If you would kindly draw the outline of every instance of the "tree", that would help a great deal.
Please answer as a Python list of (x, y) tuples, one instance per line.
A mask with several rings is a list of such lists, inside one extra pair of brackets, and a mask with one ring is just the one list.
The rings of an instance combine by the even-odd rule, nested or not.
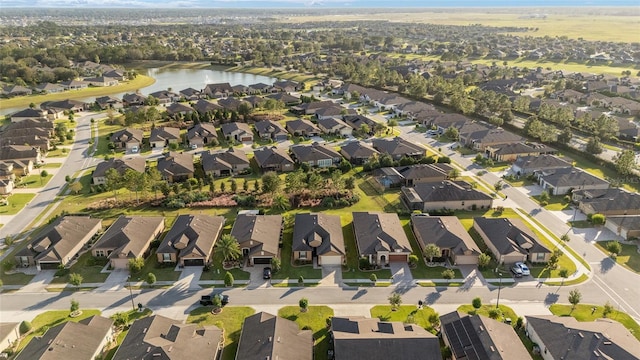
[(494, 189), (497, 191), (503, 190), (502, 189), (504, 185), (503, 181), (501, 180), (500, 180), (494, 184)]
[(69, 188), (74, 194), (78, 194), (81, 190), (82, 191), (83, 186), (82, 185), (80, 182), (76, 181), (77, 182), (73, 182), (69, 187)]
[(307, 298), (301, 298), (299, 301), (299, 306), (301, 310), (301, 312), (306, 312), (308, 308), (309, 304), (309, 302)]
[(376, 283), (378, 279), (377, 280), (377, 275), (375, 273), (371, 273), (371, 274), (369, 278), (372, 283)]
[(543, 190), (540, 194), (539, 196), (539, 200), (541, 204), (543, 204), (544, 207), (549, 202), (550, 198), (549, 192), (547, 190)]
[(83, 280), (83, 278), (81, 274), (76, 273), (73, 273), (69, 274), (69, 283), (77, 288), (78, 287), (82, 284)]
[(127, 169), (124, 174), (123, 181), (128, 190), (135, 192), (136, 199), (136, 203), (139, 203), (139, 191), (145, 190), (147, 182), (147, 178), (145, 174), (132, 169)]
[(602, 153), (603, 151), (602, 144), (601, 146), (600, 139), (597, 137), (594, 137), (590, 138), (587, 144), (585, 149), (588, 153), (596, 155)]
[(551, 256), (550, 257), (548, 263), (547, 261), (547, 266), (551, 269), (556, 269), (560, 258), (562, 255), (562, 253), (558, 248), (554, 249)]
[(452, 126), (448, 128), (447, 128), (445, 132), (444, 131), (444, 136), (451, 140), (456, 141), (458, 141), (459, 137), (459, 133), (458, 129)]
[(562, 243), (566, 243), (570, 241), (570, 239), (569, 235), (565, 233), (565, 234), (562, 235), (560, 239), (564, 242)]
[(21, 335), (22, 335), (26, 334), (32, 330), (32, 324), (28, 321), (25, 320), (20, 323), (19, 331)]
[(388, 300), (392, 308), (392, 311), (395, 311), (401, 305), (402, 301), (401, 295), (399, 293), (395, 292), (393, 292), (388, 298)]
[(614, 310), (614, 309), (610, 302), (608, 300), (603, 307), (603, 317), (608, 317)]
[(460, 170), (456, 168), (454, 168), (449, 171), (448, 176), (450, 179), (454, 180), (461, 175)]
[(478, 263), (479, 267), (484, 268), (485, 268), (489, 265), (491, 260), (491, 256), (490, 255), (485, 253), (481, 253), (478, 258)]
[(149, 285), (153, 285), (156, 281), (156, 277), (155, 274), (150, 272), (150, 273), (147, 274), (146, 281)]
[(273, 257), (270, 262), (272, 269), (273, 272), (276, 273), (281, 270), (281, 261), (279, 258), (275, 257)]
[(633, 150), (625, 150), (620, 152), (614, 157), (614, 161), (615, 167), (619, 174), (624, 175), (631, 175), (635, 166), (635, 154)]
[(612, 257), (616, 257), (618, 255), (622, 252), (622, 247), (619, 241), (610, 241), (606, 243), (606, 247), (607, 251), (609, 251)]
[(114, 325), (115, 327), (121, 329), (125, 327), (128, 324), (129, 320), (129, 316), (127, 312), (118, 312), (111, 316), (115, 324)]
[(117, 202), (117, 190), (122, 187), (122, 178), (117, 170), (113, 168), (109, 168), (105, 173), (106, 183), (105, 182), (106, 187), (114, 193), (114, 197)]
[(572, 138), (573, 138), (573, 134), (571, 128), (568, 126), (561, 131), (562, 132), (558, 135), (557, 140), (558, 142), (564, 144), (569, 144)]
[(277, 192), (280, 188), (281, 184), (281, 180), (276, 172), (271, 171), (266, 173), (261, 177), (262, 183), (262, 193), (273, 193)]
[(285, 185), (288, 193), (295, 193), (305, 188), (307, 175), (303, 172), (301, 168), (293, 172), (288, 173), (285, 178)]
[(445, 269), (441, 274), (442, 277), (448, 281), (446, 282), (448, 282), (455, 277), (455, 272), (451, 269)]
[(273, 199), (272, 205), (272, 209), (280, 210), (283, 211), (289, 209), (291, 205), (289, 200), (287, 196), (282, 194), (277, 194)]
[(571, 290), (568, 296), (568, 300), (572, 306), (572, 311), (580, 302), (582, 297), (581, 292), (577, 289), (573, 289), (575, 290)]
[(591, 215), (591, 221), (593, 225), (602, 225), (605, 223), (606, 219), (604, 215), (597, 213), (599, 214), (595, 214)]
[(136, 274), (140, 272), (144, 266), (144, 259), (140, 258), (132, 258), (134, 259), (129, 259), (128, 263), (128, 267), (131, 274)]
[(157, 167), (153, 167), (148, 170), (147, 175), (147, 183), (150, 187), (153, 192), (154, 190), (154, 196), (157, 200), (157, 194), (158, 190), (162, 191), (163, 186), (165, 186), (168, 184), (162, 180), (162, 174), (158, 171)]
[(298, 278), (298, 285), (300, 286), (304, 286), (304, 278), (301, 274)]
[(409, 254), (408, 260), (409, 266), (413, 268), (414, 267), (416, 266), (419, 260), (418, 256), (414, 255), (416, 254), (411, 254), (410, 256)]
[(439, 314), (437, 312), (433, 312), (435, 313), (430, 314), (428, 318), (429, 324), (430, 324), (432, 328), (437, 328), (440, 324)]
[(215, 247), (216, 251), (220, 251), (222, 256), (225, 261), (230, 261), (238, 259), (242, 254), (239, 244), (235, 237), (229, 234), (225, 234), (216, 242)]
[(234, 278), (231, 272), (227, 271), (225, 274), (224, 279), (224, 283), (226, 287), (232, 287), (234, 283)]
[(11, 235), (7, 235), (4, 240), (4, 244), (7, 246), (11, 246), (15, 241), (14, 237)]
[(392, 134), (394, 130), (394, 127), (398, 126), (398, 121), (395, 119), (389, 119), (387, 125), (388, 126), (391, 128)]
[(491, 308), (488, 313), (488, 314), (490, 318), (495, 320), (499, 318), (502, 315), (502, 311), (498, 308)]
[(472, 300), (472, 305), (473, 307), (476, 311), (482, 307), (482, 301), (480, 297), (477, 297)]
[(73, 315), (73, 313), (78, 311), (79, 309), (79, 302), (77, 300), (73, 299), (71, 299), (70, 306), (70, 311)]
[(441, 254), (441, 250), (438, 246), (433, 243), (429, 243), (425, 248), (424, 252), (424, 256), (428, 258), (430, 263), (432, 263), (434, 257), (439, 257)]
[(568, 269), (564, 268), (563, 268), (559, 270), (559, 276), (563, 279), (562, 282), (563, 284), (565, 280), (567, 277), (568, 279), (569, 273)]
[(48, 170), (42, 170), (40, 174), (41, 180), (41, 185), (43, 185), (43, 183), (44, 179), (50, 174), (46, 171)]

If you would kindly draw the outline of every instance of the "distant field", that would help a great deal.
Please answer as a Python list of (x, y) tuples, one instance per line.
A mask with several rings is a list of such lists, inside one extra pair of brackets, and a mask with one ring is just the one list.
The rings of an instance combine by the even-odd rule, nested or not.
[[(514, 33), (521, 35), (541, 37), (546, 36), (565, 36), (571, 38), (599, 41), (632, 42), (640, 41), (640, 12), (637, 8), (629, 9), (617, 9), (625, 15), (612, 15), (610, 10), (608, 15), (602, 15), (602, 9), (581, 9), (577, 12), (570, 8), (556, 8), (552, 10), (515, 8), (511, 9), (470, 9), (466, 11), (454, 11), (449, 12), (430, 10), (418, 10), (408, 13), (372, 14), (361, 15), (355, 14), (316, 16), (306, 16), (283, 18), (281, 22), (332, 21), (377, 20), (387, 20), (397, 22), (405, 22), (426, 23), (446, 25), (463, 25), (478, 24), (497, 27), (524, 27), (538, 29), (533, 31)], [(522, 15), (535, 14), (548, 14), (547, 19), (520, 18)], [(562, 10), (566, 10), (566, 14), (561, 14)]]

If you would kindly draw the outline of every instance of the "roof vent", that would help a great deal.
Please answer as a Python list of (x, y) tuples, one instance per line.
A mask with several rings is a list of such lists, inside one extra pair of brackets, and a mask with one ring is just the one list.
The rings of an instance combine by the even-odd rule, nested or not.
[(495, 352), (496, 350), (494, 346), (493, 345), (491, 346), (490, 347), (491, 352)]
[(580, 332), (578, 332), (578, 335), (582, 338), (584, 338), (584, 335)]
[(610, 341), (604, 341), (603, 344), (606, 345), (610, 345), (613, 343)]
[(268, 338), (268, 342), (272, 342), (273, 339), (272, 336), (269, 336)]

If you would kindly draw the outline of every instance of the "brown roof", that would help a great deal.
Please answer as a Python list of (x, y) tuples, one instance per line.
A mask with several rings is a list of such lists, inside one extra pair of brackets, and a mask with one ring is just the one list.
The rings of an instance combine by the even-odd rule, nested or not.
[(454, 216), (412, 216), (411, 221), (416, 239), (423, 249), (429, 244), (434, 244), (443, 249), (450, 249), (457, 255), (464, 255), (466, 251), (479, 256), (481, 252), (479, 248), (465, 229), (458, 218)]
[(108, 160), (102, 162), (97, 165), (92, 175), (93, 178), (105, 176), (107, 171), (112, 168), (116, 170), (119, 174), (123, 175), (129, 169), (133, 170), (140, 173), (144, 173), (146, 166), (146, 159), (142, 157), (134, 157), (130, 158), (124, 158), (120, 159), (112, 158)]
[(203, 258), (207, 258), (211, 255), (214, 245), (220, 234), (225, 221), (224, 217), (220, 216), (198, 215), (189, 215), (185, 214), (177, 217), (171, 228), (167, 233), (157, 250), (157, 253), (177, 253), (179, 258), (190, 257)]
[(312, 251), (315, 247), (317, 256), (329, 253), (337, 253), (345, 256), (345, 247), (344, 240), (340, 218), (338, 215), (331, 215), (319, 213), (302, 213), (295, 216), (292, 251)]
[(184, 153), (170, 152), (158, 160), (157, 167), (158, 171), (165, 177), (174, 176), (179, 176), (184, 175), (193, 174), (194, 170), (193, 155), (189, 153)]
[(387, 251), (392, 252), (399, 251), (403, 253), (412, 252), (411, 246), (399, 220), (398, 215), (394, 213), (353, 212), (353, 229), (360, 256), (361, 255), (377, 254), (378, 251)]
[(262, 360), (267, 359), (294, 360), (309, 360), (313, 359), (313, 333), (309, 330), (300, 330), (298, 324), (292, 321), (263, 312), (261, 312), (246, 318), (242, 327), (236, 355), (236, 360)]
[(263, 215), (239, 214), (236, 219), (230, 234), (236, 238), (241, 248), (250, 248), (249, 256), (264, 255), (277, 256), (278, 254), (282, 225), (282, 216), (278, 215)]
[(138, 216), (120, 216), (109, 228), (95, 244), (93, 248), (105, 248), (114, 249), (109, 257), (118, 257), (119, 253), (124, 253), (127, 257), (132, 258), (142, 256), (143, 251), (147, 248), (149, 243), (153, 240), (155, 230), (159, 227), (164, 227), (164, 217)]

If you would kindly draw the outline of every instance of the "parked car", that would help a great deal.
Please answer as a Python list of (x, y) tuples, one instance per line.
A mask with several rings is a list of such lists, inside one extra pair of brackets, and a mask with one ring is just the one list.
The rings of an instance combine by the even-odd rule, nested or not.
[(518, 266), (517, 265), (513, 265), (510, 269), (510, 270), (516, 278), (521, 278), (523, 275), (522, 269)]
[(528, 267), (522, 262), (516, 262), (514, 266), (515, 266), (519, 267), (521, 271), (523, 276), (528, 276), (530, 275), (530, 271)]
[(211, 306), (213, 305), (213, 301), (215, 297), (219, 297), (221, 301), (222, 306), (228, 305), (229, 301), (229, 297), (230, 296), (219, 293), (215, 293), (211, 295), (205, 295), (201, 296), (200, 302), (200, 305), (205, 306)]
[(263, 270), (263, 279), (271, 279), (271, 268), (269, 267), (265, 267)]

